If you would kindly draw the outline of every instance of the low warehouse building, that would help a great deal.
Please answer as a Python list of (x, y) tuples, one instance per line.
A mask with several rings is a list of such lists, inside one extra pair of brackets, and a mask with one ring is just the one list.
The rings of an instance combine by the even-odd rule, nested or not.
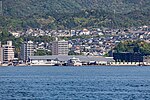
[(109, 64), (109, 63), (114, 61), (113, 58), (109, 57), (105, 57), (95, 56), (74, 56), (60, 55), (54, 55), (50, 56), (30, 56), (29, 59), (29, 63), (33, 64), (31, 63), (43, 64), (41, 63), (55, 62), (55, 63), (58, 62), (64, 62), (64, 63), (68, 61), (70, 59), (74, 57), (77, 58), (79, 58), (81, 62), (86, 63), (92, 62), (96, 62), (98, 64)]

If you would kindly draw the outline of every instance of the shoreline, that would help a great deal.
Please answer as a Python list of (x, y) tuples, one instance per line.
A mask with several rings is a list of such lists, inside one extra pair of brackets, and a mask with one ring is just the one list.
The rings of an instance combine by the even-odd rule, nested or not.
[(142, 66), (140, 67), (146, 66), (150, 66), (150, 65), (130, 65), (124, 64), (126, 65), (119, 64), (121, 65), (89, 65), (75, 66), (66, 66), (60, 65), (56, 65), (50, 66), (52, 65), (27, 65), (21, 66), (23, 65), (18, 66), (20, 65), (15, 66), (11, 65), (12, 66), (4, 66), (0, 65), (0, 67), (92, 67), (90, 66), (95, 67), (107, 66), (105, 67), (110, 66), (118, 66), (122, 67), (126, 66), (133, 67), (131, 66), (136, 67)]
[(113, 62), (99, 63), (83, 63), (82, 61), (82, 64), (70, 65), (66, 63), (28, 63), (14, 64), (13, 63), (9, 64), (0, 64), (0, 67), (32, 67), (37, 66), (35, 67), (41, 66), (54, 67), (55, 66), (62, 67), (66, 66), (65, 67), (69, 66), (80, 67), (85, 66), (83, 67), (94, 66), (92, 67), (97, 66), (150, 66), (150, 63), (146, 62)]

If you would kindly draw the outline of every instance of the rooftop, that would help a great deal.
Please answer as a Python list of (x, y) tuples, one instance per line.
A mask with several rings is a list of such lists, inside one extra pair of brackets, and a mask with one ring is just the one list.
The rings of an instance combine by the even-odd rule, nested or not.
[(78, 58), (82, 61), (84, 62), (95, 61), (109, 61), (107, 62), (112, 61), (113, 61), (113, 58), (112, 57), (108, 57), (94, 56), (84, 56), (80, 55), (78, 56), (74, 56), (60, 55), (54, 55), (50, 56), (30, 56), (29, 58), (33, 60), (41, 60), (54, 59), (52, 60), (58, 59), (60, 61), (67, 61), (72, 58), (74, 58), (72, 57)]

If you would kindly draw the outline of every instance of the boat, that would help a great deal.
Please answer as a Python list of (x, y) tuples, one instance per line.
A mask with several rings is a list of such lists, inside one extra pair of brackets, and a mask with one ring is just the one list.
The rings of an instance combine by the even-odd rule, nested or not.
[(54, 66), (56, 64), (48, 63), (31, 63), (30, 66)]
[(3, 64), (0, 66), (6, 67), (9, 65), (7, 64)]
[(52, 60), (48, 61), (50, 60), (34, 60), (28, 63), (29, 66), (56, 66), (54, 65), (59, 64), (59, 61)]
[(72, 58), (67, 61), (67, 65), (70, 66), (82, 66), (82, 64), (79, 58), (76, 58), (74, 57)]

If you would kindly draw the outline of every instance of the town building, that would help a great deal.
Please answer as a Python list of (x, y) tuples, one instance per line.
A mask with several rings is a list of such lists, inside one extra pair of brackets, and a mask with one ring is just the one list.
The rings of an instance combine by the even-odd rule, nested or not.
[(62, 40), (60, 41), (56, 41), (52, 42), (52, 48), (51, 46), (52, 54), (53, 55), (68, 55), (68, 50), (69, 52), (68, 47), (68, 41)]
[(3, 62), (6, 63), (12, 62), (14, 59), (14, 46), (12, 45), (12, 41), (7, 41), (7, 44), (2, 46), (3, 52)]
[(21, 59), (25, 61), (26, 62), (27, 61), (29, 56), (33, 56), (34, 54), (34, 45), (32, 41), (27, 41), (29, 42), (24, 42), (21, 46)]

